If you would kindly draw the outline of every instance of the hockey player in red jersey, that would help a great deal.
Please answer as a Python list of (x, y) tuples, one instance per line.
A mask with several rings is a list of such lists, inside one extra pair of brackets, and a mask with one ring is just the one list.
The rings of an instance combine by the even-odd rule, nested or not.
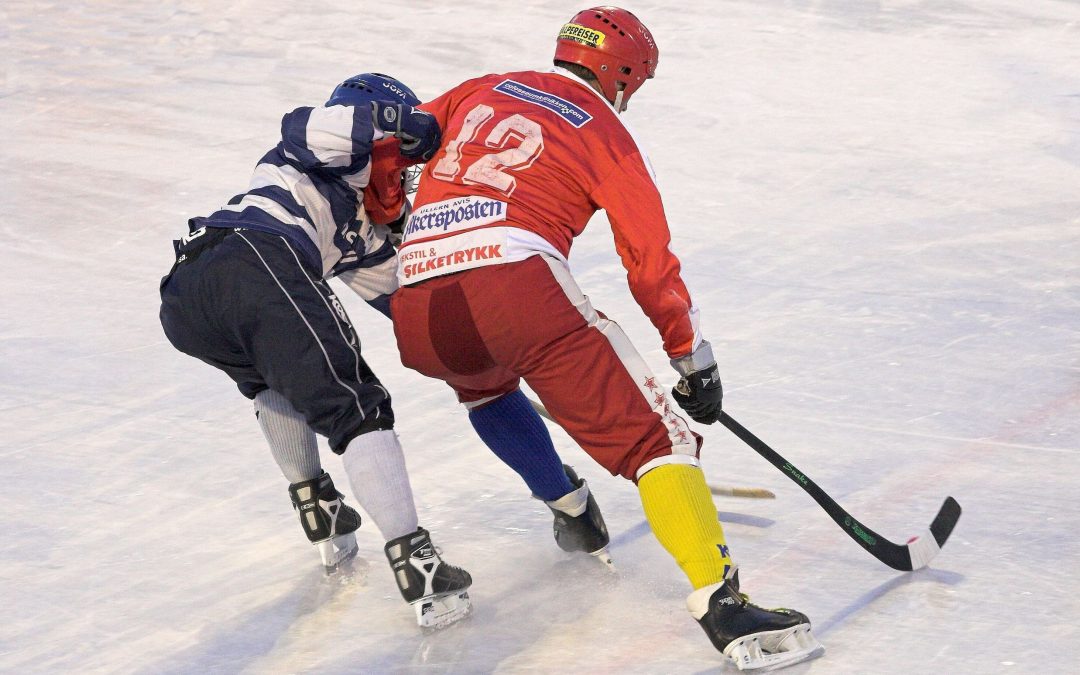
[[(716, 647), (743, 669), (780, 666), (803, 660), (819, 651), (806, 616), (793, 610), (766, 610), (747, 602), (698, 461), (701, 439), (671, 407), (672, 399), (696, 421), (710, 425), (720, 417), (722, 391), (716, 361), (699, 328), (698, 313), (680, 276), (680, 262), (671, 251), (668, 224), (647, 156), (619, 116), (643, 82), (655, 75), (659, 52), (651, 33), (633, 14), (619, 8), (599, 7), (578, 13), (558, 33), (553, 71), (493, 74), (467, 81), (423, 106), (443, 128), (442, 146), (425, 168), (413, 213), (405, 224), (397, 271), (402, 288), (392, 297), (392, 313), (403, 364), (449, 383), (473, 416), (521, 397), (518, 381), (523, 377), (557, 421), (603, 467), (636, 483), (652, 530), (695, 587), (686, 604)], [(633, 296), (659, 332), (680, 381), (668, 395), (618, 325), (593, 308), (570, 275), (567, 260), (572, 242), (599, 208), (606, 211)], [(490, 416), (476, 425), (482, 436), (498, 436), (499, 417)]]

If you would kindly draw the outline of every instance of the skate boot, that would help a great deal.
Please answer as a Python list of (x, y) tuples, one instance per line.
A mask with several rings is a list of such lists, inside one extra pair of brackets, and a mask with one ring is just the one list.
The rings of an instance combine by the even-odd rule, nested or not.
[(729, 572), (726, 580), (696, 590), (687, 598), (687, 608), (703, 628), (715, 647), (732, 660), (739, 670), (770, 669), (786, 666), (818, 656), (824, 649), (812, 635), (809, 619), (802, 613), (787, 609), (766, 610), (750, 603), (747, 596), (739, 593), (738, 572), (736, 568)]
[(294, 509), (299, 512), (301, 524), (309, 540), (316, 546), (324, 566), (330, 571), (356, 554), (357, 548), (354, 532), (361, 524), (360, 514), (342, 502), (344, 496), (337, 491), (330, 476), (325, 471), (315, 479), (289, 485), (289, 493)]
[(424, 628), (442, 628), (467, 616), (471, 610), (471, 602), (467, 590), (473, 581), (466, 570), (445, 563), (431, 542), (430, 535), (424, 528), (418, 528), (417, 532), (389, 541), (384, 548), (395, 575), (395, 579), (403, 597), (414, 608), (418, 625)]
[(594, 556), (609, 567), (613, 567), (613, 563), (607, 549), (610, 539), (602, 514), (584, 479), (579, 478), (571, 467), (564, 464), (564, 469), (571, 483), (576, 489), (557, 500), (545, 502), (554, 515), (553, 527), (555, 540), (561, 549), (568, 552), (584, 551)]

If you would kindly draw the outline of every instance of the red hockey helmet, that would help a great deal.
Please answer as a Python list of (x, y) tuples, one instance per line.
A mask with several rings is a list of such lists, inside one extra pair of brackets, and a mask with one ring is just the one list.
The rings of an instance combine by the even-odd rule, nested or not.
[(658, 48), (649, 30), (630, 11), (610, 6), (602, 6), (579, 12), (559, 31), (554, 60), (578, 64), (590, 70), (596, 77), (604, 95), (620, 112), (629, 99), (645, 80), (654, 77), (658, 59)]

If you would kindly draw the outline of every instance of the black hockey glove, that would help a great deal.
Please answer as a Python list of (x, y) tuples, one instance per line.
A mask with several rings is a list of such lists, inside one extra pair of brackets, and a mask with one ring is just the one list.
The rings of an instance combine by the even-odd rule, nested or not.
[(711, 424), (718, 421), (722, 408), (723, 392), (717, 365), (711, 351), (711, 346), (704, 340), (698, 349), (691, 355), (672, 361), (672, 364), (682, 377), (672, 390), (672, 396), (681, 408), (698, 423)]
[(392, 135), (401, 140), (400, 151), (404, 157), (426, 161), (431, 158), (439, 147), (441, 139), (441, 132), (435, 119), (431, 114), (404, 104), (375, 101), (372, 105), (373, 119), (375, 126), (384, 132)]

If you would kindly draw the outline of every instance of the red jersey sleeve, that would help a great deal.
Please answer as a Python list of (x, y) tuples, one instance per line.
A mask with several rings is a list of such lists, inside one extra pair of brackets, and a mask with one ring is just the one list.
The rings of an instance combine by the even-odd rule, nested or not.
[(401, 217), (406, 200), (401, 184), (402, 171), (409, 161), (400, 155), (398, 140), (391, 138), (386, 138), (374, 143), (371, 153), (369, 182), (363, 193), (363, 206), (372, 222), (379, 224), (387, 224)]
[[(371, 171), (369, 181), (369, 187), (364, 194), (364, 207), (372, 221), (381, 224), (386, 224), (400, 217), (406, 200), (400, 182), (403, 169), (409, 166), (423, 162), (420, 158), (411, 159), (403, 157), (400, 153), (400, 144), (398, 140), (388, 137), (374, 143), (371, 152)], [(474, 80), (470, 80), (432, 100), (416, 106), (434, 116), (441, 130), (445, 133), (450, 112), (455, 104), (456, 97), (460, 97), (462, 91), (467, 91)]]
[(597, 204), (606, 211), (613, 232), (616, 249), (627, 272), (628, 284), (633, 297), (662, 336), (664, 349), (670, 358), (675, 359), (691, 353), (699, 340), (695, 316), (688, 291), (680, 275), (680, 262), (670, 250), (670, 234), (660, 195), (641, 155), (636, 153), (625, 157), (594, 190), (591, 196)]

